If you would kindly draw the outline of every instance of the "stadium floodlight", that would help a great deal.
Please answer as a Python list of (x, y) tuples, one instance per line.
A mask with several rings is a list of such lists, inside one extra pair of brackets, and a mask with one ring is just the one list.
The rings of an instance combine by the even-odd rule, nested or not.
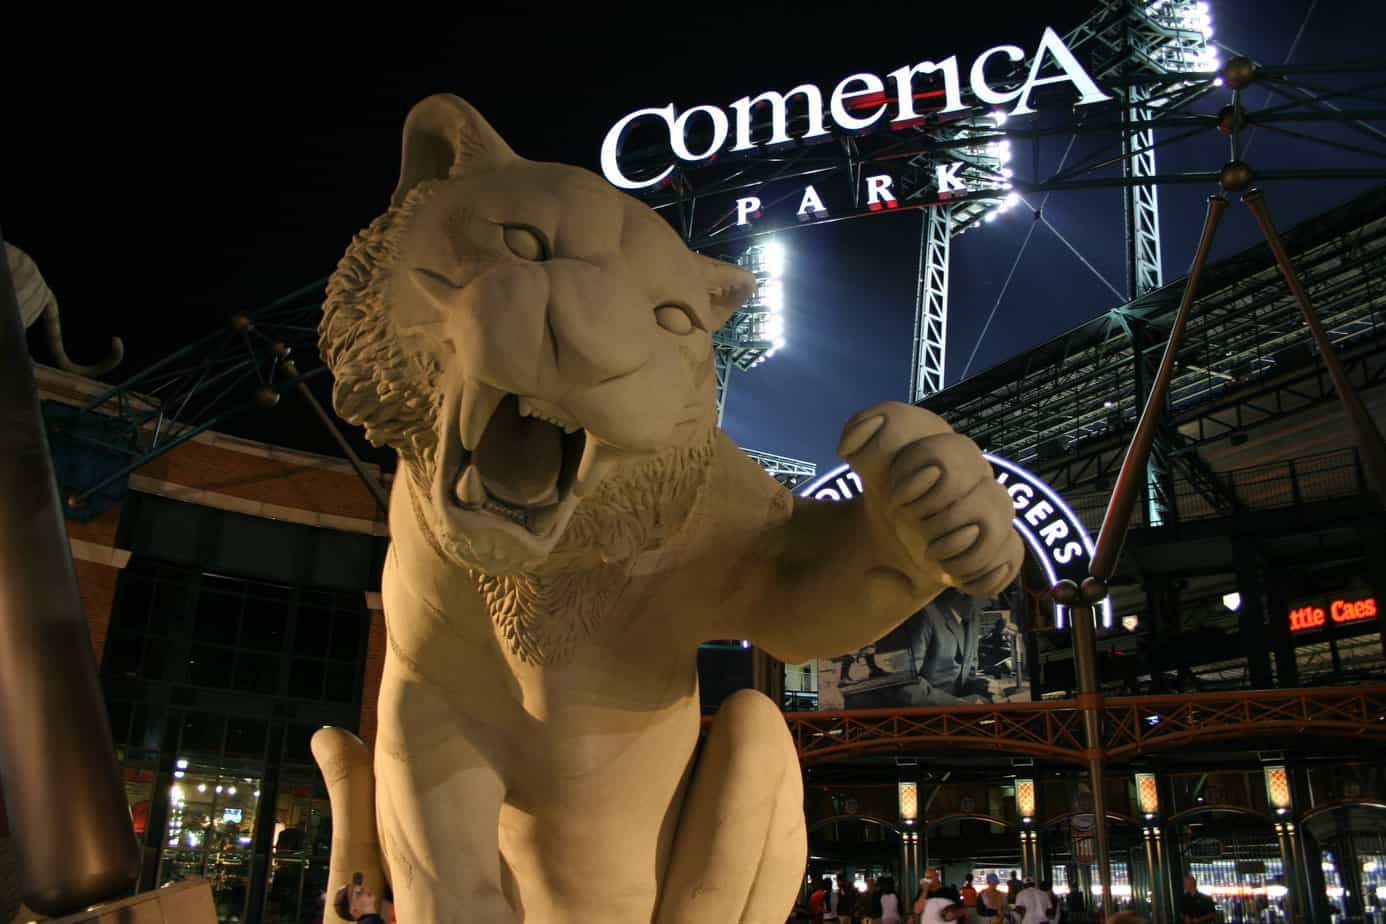
[(751, 245), (738, 261), (739, 265), (753, 273), (756, 280), (756, 287), (753, 295), (716, 336), (724, 362), (743, 370), (752, 370), (786, 346), (784, 273), (787, 255), (785, 245), (773, 238), (765, 238)]
[(772, 275), (765, 288), (764, 299), (765, 304), (773, 313), (777, 313), (783, 309), (784, 301), (782, 280)]
[(764, 257), (766, 269), (772, 280), (779, 281), (783, 274), (785, 259), (785, 251), (783, 246), (779, 241), (772, 239), (764, 244)]

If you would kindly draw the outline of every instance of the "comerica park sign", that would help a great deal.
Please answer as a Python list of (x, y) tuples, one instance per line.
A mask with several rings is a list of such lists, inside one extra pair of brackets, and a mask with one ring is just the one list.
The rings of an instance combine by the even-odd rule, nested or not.
[[(827, 93), (817, 85), (804, 83), (785, 92), (770, 91), (732, 101), (728, 110), (714, 105), (697, 105), (681, 112), (671, 103), (663, 107), (639, 109), (624, 116), (611, 127), (602, 144), (600, 160), (603, 173), (612, 184), (625, 190), (639, 190), (662, 183), (676, 167), (674, 161), (694, 163), (711, 159), (722, 153), (743, 154), (763, 147), (772, 149), (796, 141), (825, 140), (833, 136), (827, 122), (850, 134), (877, 129), (889, 113), (888, 126), (898, 129), (923, 122), (924, 116), (917, 109), (917, 78), (940, 75), (942, 82), (943, 105), (938, 114), (960, 113), (978, 104), (963, 101), (963, 72), (956, 54), (943, 60), (906, 64), (882, 76), (868, 72), (845, 76)], [(966, 74), (971, 96), (981, 104), (998, 107), (1009, 117), (1034, 113), (1030, 97), (1037, 87), (1068, 82), (1078, 94), (1078, 106), (1110, 100), (1052, 28), (1045, 28), (1024, 80), (1014, 88), (998, 89), (987, 73), (1026, 61), (1025, 49), (1009, 44), (989, 48), (974, 59)], [(621, 162), (623, 140), (632, 129), (647, 121), (662, 124), (668, 140), (668, 162), (649, 177), (628, 177)], [(790, 102), (807, 113), (804, 128), (795, 135), (790, 132)], [(763, 123), (766, 110), (768, 106), (769, 137), (759, 138), (753, 128)]]
[[(1014, 525), (1051, 586), (1063, 579), (1081, 581), (1088, 576), (1094, 544), (1085, 526), (1077, 515), (1049, 485), (1022, 467), (990, 453), (984, 453), (999, 483), (1006, 488), (1015, 509)], [(846, 464), (812, 480), (797, 491), (800, 496), (824, 501), (845, 501), (860, 496), (863, 489), (859, 475)], [(1107, 599), (1100, 605), (1100, 620), (1103, 627), (1112, 627), (1111, 601)], [(1056, 626), (1062, 627), (1066, 621), (1066, 608), (1055, 604)]]

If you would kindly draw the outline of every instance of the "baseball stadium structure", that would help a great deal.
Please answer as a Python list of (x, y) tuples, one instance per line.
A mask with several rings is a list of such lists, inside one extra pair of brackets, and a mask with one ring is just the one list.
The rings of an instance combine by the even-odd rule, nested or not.
[[(1174, 923), (1181, 873), (1195, 873), (1228, 920), (1379, 920), (1386, 877), (1386, 642), (1386, 527), (1382, 491), (1335, 402), (1341, 397), (1265, 244), (1206, 268), (1168, 378), (1169, 395), (1110, 585), (1111, 625), (1098, 627), (1090, 684), (1072, 625), (1058, 621), (1050, 577), (1033, 556), (1021, 583), (1011, 667), (1025, 695), (959, 705), (819, 709), (831, 662), (783, 666), (737, 642), (708, 647), (699, 661), (704, 705), (710, 711), (733, 689), (752, 685), (780, 698), (805, 770), (811, 873), (912, 878), (931, 865), (949, 878), (1015, 870), (1054, 882), (1077, 916), (1113, 900)], [(377, 581), (386, 540), (382, 470), (358, 458), (307, 386), (326, 373), (313, 357), (321, 281), (213, 332), (114, 387), (46, 366), (37, 369), (54, 468), (68, 507), (67, 533), (140, 852), (140, 891), (199, 875), (211, 879), (222, 921), (308, 921), (324, 888), (331, 814), (306, 742), (325, 723), (355, 730), (371, 743), (385, 640)], [(1024, 124), (971, 97), (957, 119), (924, 118), (895, 132), (835, 133), (830, 142), (677, 168), (647, 195), (696, 248), (734, 258), (758, 275), (757, 294), (718, 337), (718, 384), (765, 361), (788, 340), (774, 248), (798, 221), (740, 226), (738, 200), (799, 201), (805, 181), (841, 184), (850, 205), (815, 220), (868, 216), (862, 178), (888, 171), (895, 208), (922, 212), (910, 397), (1048, 487), (1097, 536), (1187, 287), (1163, 280), (1157, 189), (1218, 180), (1222, 172), (1159, 174), (1154, 152), (1185, 140), (1248, 129), (1302, 135), (1349, 153), (1379, 156), (1386, 105), (1375, 93), (1384, 68), (1260, 66), (1215, 43), (1197, 3), (1108, 0), (1063, 39), (1114, 98), (1058, 124)], [(1030, 196), (1097, 187), (1123, 189), (1128, 301), (1059, 337), (945, 388), (949, 240)], [(1285, 230), (1284, 241), (1352, 387), (1378, 422), (1386, 413), (1386, 187)], [(270, 411), (287, 394), (309, 405), (335, 437), (345, 461), (226, 434), (239, 415)], [(1111, 142), (1046, 176), (1022, 170), (1022, 146), (1090, 133)], [(807, 483), (813, 467), (770, 452), (751, 454), (788, 487)], [(1386, 170), (1264, 170), (1261, 180), (1385, 177)], [(1244, 79), (1266, 87), (1277, 103), (1257, 113), (1242, 108)], [(12, 864), (8, 832), (0, 832), (0, 864)], [(1317, 130), (1327, 125), (1352, 133), (1353, 144)]]

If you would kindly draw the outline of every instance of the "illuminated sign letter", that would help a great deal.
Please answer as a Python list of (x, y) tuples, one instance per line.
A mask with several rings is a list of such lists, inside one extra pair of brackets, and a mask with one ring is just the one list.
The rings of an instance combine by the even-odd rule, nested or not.
[[(993, 470), (997, 482), (1009, 492), (1016, 514), (1013, 523), (1051, 586), (1061, 579), (1080, 580), (1087, 577), (1094, 545), (1081, 520), (1048, 485), (1017, 465), (992, 454), (984, 453)], [(845, 464), (798, 488), (799, 496), (822, 501), (850, 501), (861, 496), (863, 488), (860, 478)], [(1104, 600), (1101, 606), (1101, 622), (1104, 627), (1112, 626), (1112, 610), (1110, 600)], [(1065, 608), (1056, 604), (1056, 625), (1061, 628), (1065, 621)], [(1365, 612), (1367, 607), (1358, 605), (1352, 610)], [(1370, 608), (1375, 613), (1374, 601)]]
[(1003, 54), (1013, 62), (1021, 62), (1024, 57), (1024, 50), (1015, 45), (1002, 45), (985, 51), (974, 61), (970, 73), (970, 81), (973, 92), (983, 102), (994, 104), (1004, 104), (1020, 96), (1024, 89), (1003, 93), (993, 90), (986, 81), (985, 66), (991, 57), (998, 54)]
[[(726, 115), (719, 107), (703, 105), (693, 107), (679, 116), (672, 124), (671, 146), (676, 156), (683, 160), (694, 161), (708, 158), (718, 151), (726, 141), (729, 129), (729, 123)], [(686, 139), (687, 127), (690, 120), (699, 113), (706, 113), (711, 120), (713, 127), (713, 137), (706, 150), (700, 154), (694, 154), (687, 146)]]
[(647, 180), (639, 181), (629, 179), (621, 171), (618, 160), (621, 139), (628, 126), (641, 117), (652, 115), (661, 117), (672, 132), (674, 121), (674, 108), (671, 104), (665, 107), (642, 109), (629, 114), (617, 122), (606, 135), (601, 148), (600, 162), (605, 177), (614, 185), (622, 189), (635, 190), (655, 185), (664, 180), (673, 170), (672, 164), (659, 174)]
[(772, 133), (768, 143), (772, 145), (786, 143), (791, 140), (788, 131), (788, 98), (801, 93), (806, 100), (809, 129), (802, 137), (806, 139), (830, 134), (824, 126), (822, 96), (818, 87), (809, 83), (793, 88), (786, 94), (770, 91), (751, 98), (746, 96), (730, 104), (736, 115), (736, 145), (729, 150), (735, 152), (755, 148), (751, 138), (751, 109), (762, 102), (768, 102), (771, 106), (771, 117)]
[(891, 122), (896, 123), (909, 121), (919, 117), (914, 108), (912, 78), (917, 73), (928, 74), (941, 70), (944, 74), (945, 94), (946, 104), (943, 113), (953, 112), (966, 108), (962, 102), (959, 72), (956, 55), (938, 63), (926, 61), (912, 67), (903, 67), (891, 72), (888, 76), (895, 81), (899, 113)]
[(801, 221), (820, 217), (828, 213), (813, 185), (809, 185), (805, 189), (797, 215)]
[[(847, 130), (860, 130), (868, 128), (882, 117), (887, 109), (883, 101), (876, 109), (875, 113), (866, 117), (857, 117), (849, 114), (843, 100), (852, 97), (871, 94), (879, 94), (884, 101), (884, 84), (875, 74), (863, 73), (849, 76), (840, 81), (832, 94), (830, 103), (832, 116), (836, 124)], [(861, 89), (849, 89), (853, 83), (861, 84)]]
[(874, 175), (866, 178), (868, 201), (868, 206), (873, 210), (879, 210), (883, 205), (888, 208), (897, 208), (897, 202), (895, 197), (890, 191), (893, 179), (888, 175)]
[[(1070, 81), (1081, 96), (1076, 105), (1092, 104), (1110, 99), (1108, 95), (1103, 93), (1079, 63), (1060, 37), (1052, 28), (1046, 28), (1031, 65), (1027, 79), (1019, 93), (1019, 104), (1011, 111), (1012, 115), (1028, 114), (1036, 111), (1029, 107), (1029, 94), (1034, 87), (1054, 83)], [(1052, 55), (1063, 74), (1044, 78), (1038, 77), (1046, 52)], [(973, 70), (974, 90), (977, 79), (977, 70)]]
[(964, 189), (964, 184), (957, 176), (958, 170), (963, 166), (963, 162), (953, 162), (948, 164), (936, 166), (937, 190), (941, 193)]
[(761, 201), (758, 197), (752, 196), (737, 199), (737, 212), (738, 216), (737, 223), (738, 226), (746, 226), (749, 222), (749, 217), (759, 211), (761, 207)]

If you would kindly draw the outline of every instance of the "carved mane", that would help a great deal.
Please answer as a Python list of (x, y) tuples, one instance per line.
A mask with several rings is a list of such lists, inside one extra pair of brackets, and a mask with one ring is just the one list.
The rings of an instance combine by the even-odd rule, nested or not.
[(389, 318), (385, 295), (386, 284), (399, 259), (399, 244), (413, 216), (441, 184), (427, 181), (415, 187), (399, 206), (392, 206), (354, 238), (328, 281), (319, 336), (320, 352), (334, 375), (333, 405), (346, 421), (364, 427), (366, 438), (375, 446), (394, 446), (419, 474), (430, 469), (437, 438), (434, 426), (443, 396), (427, 384), (436, 381), (442, 370), (427, 356), (406, 354)]
[[(529, 663), (548, 664), (564, 660), (576, 643), (596, 628), (624, 588), (630, 563), (638, 554), (658, 547), (684, 524), (704, 485), (715, 451), (715, 429), (710, 427), (692, 447), (667, 450), (618, 469), (575, 510), (561, 541), (539, 571), (520, 575), (493, 575), (467, 569), (482, 595), (491, 618), (516, 655)], [(411, 473), (411, 496), (416, 523), (438, 555), (445, 557), (425, 510), (438, 436), (436, 424), (444, 396), (434, 385), (444, 371), (428, 356), (406, 350), (394, 328), (386, 298), (387, 283), (400, 258), (400, 242), (421, 205), (440, 187), (440, 180), (418, 184), (398, 206), (392, 206), (355, 237), (328, 282), (319, 337), (322, 355), (334, 374), (333, 404), (344, 420), (364, 427), (370, 443), (394, 447)]]

